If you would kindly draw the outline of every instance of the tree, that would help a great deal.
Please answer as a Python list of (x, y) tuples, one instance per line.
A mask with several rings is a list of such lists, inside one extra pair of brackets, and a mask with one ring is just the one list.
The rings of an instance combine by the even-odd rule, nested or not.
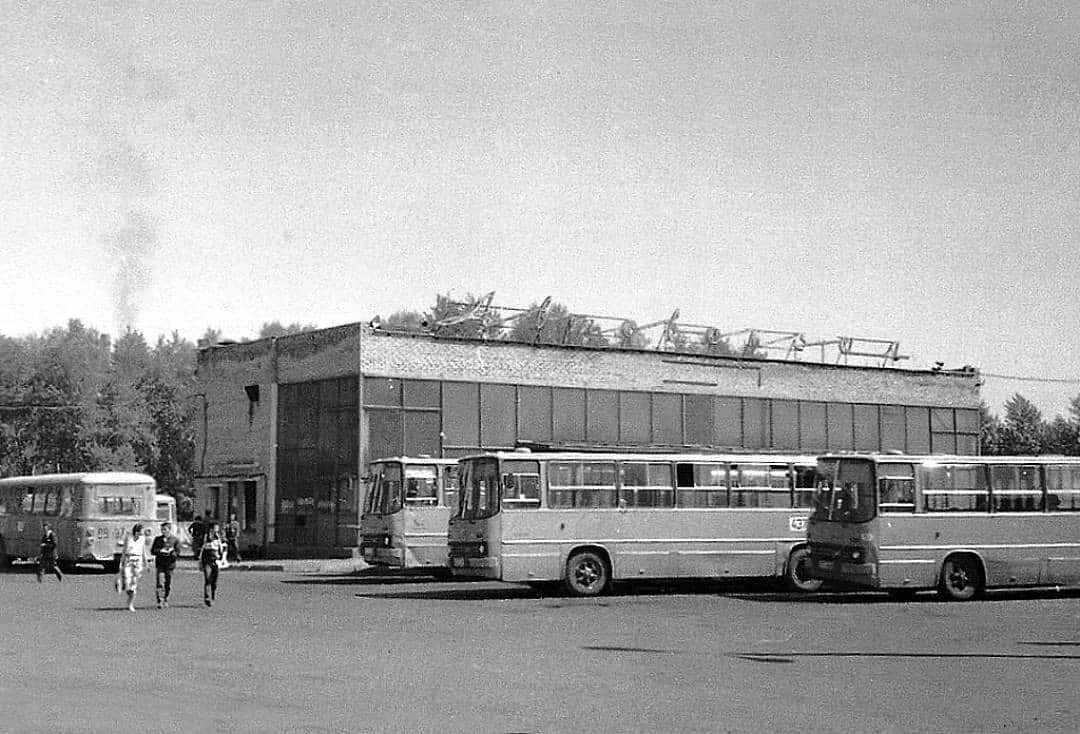
[(541, 303), (531, 303), (527, 310), (515, 319), (506, 338), (513, 341), (541, 344), (560, 344), (597, 347), (609, 346), (609, 342), (593, 319), (572, 314), (564, 305), (546, 300)]
[(980, 428), (980, 454), (985, 455), (1000, 455), (1002, 451), (1002, 440), (1003, 426), (1002, 422), (995, 414), (991, 413), (989, 408), (985, 402), (980, 402), (979, 410)]
[(1028, 400), (1017, 393), (1006, 404), (1001, 446), (1003, 454), (1026, 455), (1040, 453), (1045, 439), (1045, 425), (1040, 411)]
[(1066, 455), (1080, 455), (1080, 433), (1076, 424), (1058, 414), (1053, 421), (1046, 425), (1043, 452)]
[(298, 322), (294, 322), (284, 326), (280, 321), (275, 320), (271, 322), (265, 322), (261, 327), (258, 336), (259, 339), (284, 336), (316, 330), (318, 327), (313, 324), (302, 324)]
[(428, 328), (423, 314), (418, 311), (397, 311), (393, 313), (382, 323), (384, 328), (390, 330), (417, 333), (422, 333), (427, 332)]

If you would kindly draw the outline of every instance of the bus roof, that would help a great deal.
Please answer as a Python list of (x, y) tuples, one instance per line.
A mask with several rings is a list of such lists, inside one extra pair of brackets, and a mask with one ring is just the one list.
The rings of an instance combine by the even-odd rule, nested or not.
[(664, 452), (650, 453), (628, 452), (556, 451), (534, 451), (517, 449), (513, 450), (482, 452), (461, 457), (461, 460), (489, 457), (505, 459), (531, 459), (551, 461), (604, 461), (687, 462), (777, 463), (816, 464), (817, 456), (813, 454), (722, 452)]
[(843, 459), (859, 459), (877, 462), (908, 463), (928, 464), (943, 463), (957, 464), (968, 463), (1019, 464), (1044, 464), (1051, 463), (1080, 464), (1080, 456), (1050, 455), (1017, 455), (1011, 456), (979, 455), (927, 454), (904, 454), (880, 452), (836, 452), (820, 455), (819, 459), (829, 461)]
[(22, 486), (48, 486), (64, 484), (109, 485), (156, 484), (155, 480), (150, 476), (145, 474), (129, 472), (84, 472), (82, 473), (48, 474), (8, 477), (0, 479), (0, 486), (16, 484)]
[(458, 459), (454, 458), (448, 458), (424, 456), (392, 456), (371, 460), (369, 464), (383, 463), (426, 464), (452, 465), (457, 463)]

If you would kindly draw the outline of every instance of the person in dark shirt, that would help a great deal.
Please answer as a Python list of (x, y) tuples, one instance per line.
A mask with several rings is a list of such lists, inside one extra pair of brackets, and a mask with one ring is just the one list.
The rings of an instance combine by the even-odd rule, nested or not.
[(37, 562), (36, 572), (39, 583), (43, 581), (44, 572), (50, 572), (56, 575), (58, 581), (63, 581), (63, 575), (57, 564), (57, 541), (55, 533), (50, 525), (46, 523), (43, 527), (43, 535), (41, 540)]
[(241, 561), (238, 545), (238, 538), (240, 526), (235, 513), (230, 513), (229, 520), (225, 525), (224, 530), (224, 535), (226, 546), (227, 559), (232, 562), (237, 562)]
[(224, 556), (224, 544), (220, 538), (219, 527), (216, 522), (211, 522), (200, 552), (200, 566), (204, 579), (204, 602), (207, 607), (211, 607), (216, 595), (220, 563)]
[(164, 521), (161, 525), (161, 534), (154, 539), (151, 548), (151, 555), (155, 558), (157, 607), (161, 609), (167, 607), (172, 583), (172, 576), (179, 554), (179, 540), (172, 532), (171, 524)]
[(205, 519), (199, 516), (197, 516), (190, 526), (189, 531), (191, 535), (191, 541), (193, 556), (197, 561), (200, 557), (200, 551), (211, 521), (211, 512), (207, 510)]

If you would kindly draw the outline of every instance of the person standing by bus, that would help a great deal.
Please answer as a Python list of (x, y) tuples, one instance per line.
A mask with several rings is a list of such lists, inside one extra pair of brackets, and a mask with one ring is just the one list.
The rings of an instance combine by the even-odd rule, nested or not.
[(139, 580), (143, 570), (145, 562), (146, 550), (142, 524), (137, 523), (132, 527), (131, 535), (125, 538), (123, 550), (120, 561), (120, 568), (122, 587), (127, 593), (129, 611), (135, 612), (134, 602)]
[(209, 608), (215, 599), (219, 573), (219, 563), (224, 557), (224, 544), (220, 537), (219, 528), (217, 522), (211, 522), (200, 551), (200, 566), (204, 579), (204, 604)]
[(226, 546), (226, 557), (229, 562), (239, 562), (241, 559), (238, 546), (238, 537), (240, 526), (235, 513), (230, 513), (229, 520), (226, 524), (224, 530), (224, 535)]
[(63, 581), (63, 575), (58, 566), (56, 557), (57, 541), (55, 533), (50, 524), (46, 523), (43, 526), (43, 535), (41, 540), (36, 570), (37, 578), (41, 584), (45, 572), (50, 572), (56, 575), (58, 581)]
[(171, 532), (171, 524), (164, 521), (161, 525), (161, 534), (155, 538), (151, 547), (151, 554), (155, 558), (156, 580), (156, 596), (158, 610), (167, 607), (169, 595), (171, 591), (172, 575), (179, 553), (179, 539)]

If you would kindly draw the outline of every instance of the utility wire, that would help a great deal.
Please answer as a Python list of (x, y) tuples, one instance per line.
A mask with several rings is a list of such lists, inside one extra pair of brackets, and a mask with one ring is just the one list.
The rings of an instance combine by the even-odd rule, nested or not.
[(980, 376), (1000, 379), (1017, 381), (1060, 384), (1080, 384), (1080, 378), (1044, 378), (1025, 376), (1009, 375), (981, 372)]

